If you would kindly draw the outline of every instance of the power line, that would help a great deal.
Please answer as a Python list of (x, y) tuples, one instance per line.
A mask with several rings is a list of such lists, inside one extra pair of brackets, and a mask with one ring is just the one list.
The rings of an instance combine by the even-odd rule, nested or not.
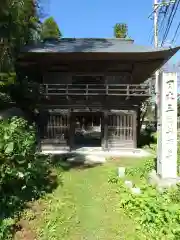
[[(155, 0), (154, 0), (154, 4), (153, 11), (150, 16), (153, 14), (154, 16), (154, 44), (155, 48), (158, 48), (159, 44), (159, 40), (158, 38), (159, 32), (158, 28), (159, 28), (158, 24), (159, 14), (163, 12), (160, 11), (165, 8), (163, 7), (166, 7), (165, 9), (164, 20), (162, 20), (161, 25), (165, 20), (169, 7), (166, 6), (168, 6), (173, 4), (173, 7), (175, 2), (176, 4), (176, 0), (161, 1)], [(157, 121), (158, 123), (159, 116), (159, 112), (157, 107), (158, 101), (158, 96), (159, 92), (158, 88), (159, 82), (158, 84), (159, 73), (158, 69), (155, 73), (155, 92), (156, 96), (155, 107), (155, 118)], [(169, 20), (168, 23), (171, 19), (171, 17), (173, 10), (170, 14)], [(174, 6), (173, 9), (174, 11)]]
[[(170, 2), (160, 3), (159, 2), (158, 6), (154, 12), (154, 14), (156, 10), (157, 12), (158, 10), (159, 14), (157, 14), (157, 27), (158, 35), (160, 36), (164, 31), (165, 26), (167, 25), (166, 20), (168, 15), (169, 16), (170, 14), (171, 4), (173, 4), (173, 1)], [(154, 33), (152, 33), (149, 39), (151, 43), (152, 44), (154, 40)], [(149, 16), (150, 17), (152, 14)]]
[(175, 6), (175, 3), (172, 8), (171, 12), (168, 19), (167, 24), (164, 35), (163, 36), (161, 46), (162, 46), (165, 40), (166, 37), (167, 39), (167, 34), (169, 26), (170, 26), (171, 18), (172, 17)]
[(168, 20), (168, 25), (164, 34), (161, 45), (162, 46), (165, 41), (167, 37), (173, 21), (178, 8), (180, 3), (180, 0), (175, 1), (177, 2), (176, 7), (175, 4), (173, 5), (171, 13)]
[(163, 33), (166, 23), (167, 16), (169, 16), (171, 7), (170, 6), (169, 4), (167, 7), (166, 5), (166, 9), (164, 13), (163, 11), (163, 18), (160, 24), (159, 23), (160, 26), (158, 27), (159, 31), (158, 29), (159, 36), (162, 32)]
[(178, 34), (178, 30), (180, 29), (180, 21), (177, 27), (176, 31), (172, 40), (172, 43), (174, 43), (176, 38)]

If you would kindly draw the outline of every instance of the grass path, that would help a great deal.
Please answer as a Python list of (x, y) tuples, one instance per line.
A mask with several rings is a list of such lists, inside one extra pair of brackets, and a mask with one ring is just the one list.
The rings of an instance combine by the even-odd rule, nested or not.
[(41, 204), (45, 205), (45, 209), (38, 218), (32, 221), (32, 225), (38, 234), (38, 240), (104, 240), (129, 239), (127, 240), (136, 239), (144, 239), (142, 238), (136, 238), (135, 225), (124, 213), (119, 207), (118, 205), (120, 197), (116, 192), (116, 185), (108, 183), (108, 179), (116, 169), (116, 163), (111, 162), (105, 165), (86, 169), (72, 169), (63, 173), (63, 186), (59, 186), (53, 193), (48, 195), (45, 199), (41, 200)]

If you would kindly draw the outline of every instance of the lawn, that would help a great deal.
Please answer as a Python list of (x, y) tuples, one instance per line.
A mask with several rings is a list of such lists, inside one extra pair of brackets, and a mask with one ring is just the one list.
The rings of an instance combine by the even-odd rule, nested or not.
[(23, 239), (34, 240), (32, 239), (43, 240), (95, 240), (104, 239), (108, 240), (125, 239), (144, 239), (140, 232), (137, 232), (135, 222), (127, 216), (119, 206), (120, 196), (117, 192), (117, 185), (112, 184), (107, 180), (116, 174), (118, 166), (139, 166), (144, 159), (115, 159), (107, 162), (106, 164), (89, 168), (75, 167), (66, 166), (62, 172), (62, 167), (55, 167), (59, 177), (62, 181), (54, 191), (43, 198), (32, 204), (30, 209), (24, 212), (21, 221), (22, 230), (17, 233), (15, 239), (19, 240)]

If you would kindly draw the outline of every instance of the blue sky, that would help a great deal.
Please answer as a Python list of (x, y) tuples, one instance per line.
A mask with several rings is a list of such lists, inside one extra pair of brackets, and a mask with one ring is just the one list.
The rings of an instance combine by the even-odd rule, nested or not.
[[(53, 16), (58, 24), (60, 29), (62, 32), (64, 37), (96, 37), (109, 38), (113, 37), (113, 27), (115, 23), (119, 22), (123, 22), (128, 24), (129, 32), (130, 37), (135, 40), (135, 43), (142, 45), (152, 45), (151, 41), (153, 34), (153, 20), (148, 19), (149, 14), (152, 12), (152, 8), (153, 0), (110, 0), (68, 0), (64, 1), (58, 0), (48, 0), (49, 2), (47, 7), (47, 11), (49, 15)], [(170, 61), (175, 62), (180, 61), (180, 52)], [(180, 35), (179, 38), (175, 45), (180, 45)], [(175, 32), (175, 27), (171, 29)]]

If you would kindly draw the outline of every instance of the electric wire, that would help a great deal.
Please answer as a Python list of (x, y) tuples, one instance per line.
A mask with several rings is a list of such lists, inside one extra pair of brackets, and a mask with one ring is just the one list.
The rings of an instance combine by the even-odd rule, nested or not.
[(162, 36), (165, 29), (166, 24), (167, 26), (167, 22), (166, 19), (167, 21), (169, 14), (170, 16), (170, 10), (171, 8), (169, 4), (167, 7), (166, 5), (166, 9), (163, 13), (163, 17), (161, 22), (158, 27), (158, 35), (161, 37)]
[(171, 13), (168, 20), (168, 24), (166, 28), (165, 33), (164, 33), (161, 45), (162, 46), (167, 38), (169, 32), (173, 21), (175, 16), (180, 3), (180, 0), (175, 1), (177, 2), (176, 7), (175, 4), (173, 5)]
[(180, 32), (178, 35), (178, 32), (180, 28), (180, 21), (176, 29), (174, 36), (172, 40), (172, 45), (174, 43), (177, 36), (179, 36)]

